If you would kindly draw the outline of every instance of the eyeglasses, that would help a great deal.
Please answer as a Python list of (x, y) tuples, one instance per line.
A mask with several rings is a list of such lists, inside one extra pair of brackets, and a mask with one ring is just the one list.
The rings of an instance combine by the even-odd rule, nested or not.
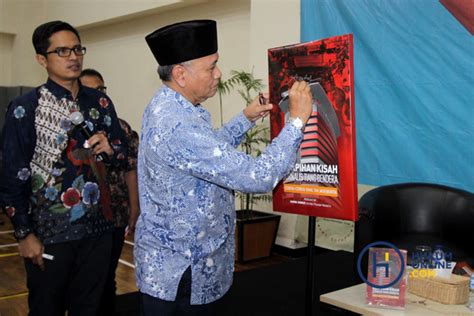
[(96, 90), (98, 90), (103, 93), (106, 94), (107, 90), (107, 87), (105, 86), (100, 86), (96, 88), (98, 89)]
[(72, 48), (64, 47), (59, 47), (55, 49), (52, 51), (46, 52), (46, 54), (50, 54), (55, 53), (60, 57), (69, 57), (70, 55), (73, 50), (76, 56), (81, 56), (85, 55), (86, 51), (86, 47), (85, 47), (78, 45)]

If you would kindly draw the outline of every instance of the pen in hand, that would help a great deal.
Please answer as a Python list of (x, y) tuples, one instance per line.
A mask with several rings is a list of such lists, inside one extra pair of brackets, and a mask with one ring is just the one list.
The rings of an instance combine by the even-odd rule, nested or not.
[(52, 260), (50, 261), (54, 260), (54, 256), (49, 254), (43, 253), (42, 256), (42, 258), (49, 260)]
[[(263, 95), (263, 93), (259, 92), (259, 103), (260, 105), (264, 105), (267, 104), (267, 100), (268, 101)], [(265, 117), (264, 115), (262, 118), (262, 121), (260, 122), (263, 122)]]

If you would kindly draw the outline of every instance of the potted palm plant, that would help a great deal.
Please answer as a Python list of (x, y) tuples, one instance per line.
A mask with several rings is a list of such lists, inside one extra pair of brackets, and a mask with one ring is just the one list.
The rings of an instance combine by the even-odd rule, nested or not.
[[(237, 261), (242, 262), (270, 256), (276, 237), (281, 216), (279, 215), (258, 211), (254, 209), (256, 202), (270, 202), (272, 198), (271, 193), (259, 194), (236, 192), (236, 196), (240, 201), (240, 208), (237, 212), (235, 257)], [(256, 79), (253, 74), (245, 71), (231, 71), (231, 77), (227, 80), (221, 80), (218, 87), (221, 116), (221, 126), (223, 121), (222, 116), (222, 97), (234, 89), (236, 89), (245, 102), (246, 106), (250, 104), (256, 95), (262, 90), (264, 86), (261, 79)], [(260, 123), (246, 133), (240, 147), (246, 154), (256, 157), (260, 155), (263, 148), (270, 143), (269, 127)]]

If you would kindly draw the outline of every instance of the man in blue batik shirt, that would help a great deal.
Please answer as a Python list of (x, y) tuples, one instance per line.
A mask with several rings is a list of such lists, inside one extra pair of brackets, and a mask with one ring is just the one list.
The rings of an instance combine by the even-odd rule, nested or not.
[(137, 281), (142, 297), (144, 315), (214, 315), (216, 302), (229, 290), (232, 282), (234, 258), (234, 229), (235, 225), (234, 190), (246, 192), (268, 192), (292, 169), (300, 143), (303, 137), (302, 129), (312, 110), (312, 98), (307, 82), (296, 82), (290, 90), (290, 120), (261, 156), (254, 158), (241, 152), (236, 149), (247, 130), (253, 127), (256, 120), (268, 114), (273, 105), (260, 105), (257, 98), (242, 112), (217, 131), (212, 128), (209, 112), (202, 107), (201, 103), (215, 94), (221, 73), (218, 67), (217, 38), (216, 22), (209, 19), (177, 23), (157, 30), (146, 37), (147, 43), (159, 64), (158, 73), (164, 84), (156, 93), (144, 112), (138, 160), (138, 171), (141, 214), (137, 224), (134, 249)]
[[(8, 107), (1, 142), (3, 154), (0, 199), (15, 229), (14, 234), (19, 244), (19, 254), (24, 257), (28, 290), (29, 315), (63, 316), (67, 310), (69, 315), (96, 315), (108, 270), (111, 249), (112, 211), (104, 162), (120, 165), (126, 161), (126, 138), (120, 126), (111, 100), (104, 94), (96, 90), (82, 86), (78, 81), (86, 48), (82, 46), (78, 32), (70, 24), (60, 21), (51, 21), (38, 26), (33, 33), (33, 43), (36, 53), (36, 59), (48, 74), (47, 82), (28, 93), (14, 99)], [(73, 126), (72, 115), (83, 115), (85, 126), (91, 132), (87, 135), (82, 128)], [(101, 155), (105, 161), (96, 161), (97, 155)]]

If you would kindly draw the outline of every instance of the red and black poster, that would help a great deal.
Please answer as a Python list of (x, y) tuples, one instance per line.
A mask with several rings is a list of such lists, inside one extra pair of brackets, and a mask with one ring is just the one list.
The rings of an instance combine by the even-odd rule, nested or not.
[(288, 112), (288, 90), (295, 80), (306, 80), (310, 85), (314, 100), (312, 113), (304, 130), (304, 139), (300, 147), (297, 161), (290, 175), (275, 188), (273, 195), (273, 207), (275, 211), (329, 218), (356, 220), (357, 214), (357, 187), (354, 106), (353, 55), (353, 34), (349, 34), (315, 41), (268, 49), (270, 102), (275, 105), (271, 113), (271, 138), (276, 137), (284, 126)]

